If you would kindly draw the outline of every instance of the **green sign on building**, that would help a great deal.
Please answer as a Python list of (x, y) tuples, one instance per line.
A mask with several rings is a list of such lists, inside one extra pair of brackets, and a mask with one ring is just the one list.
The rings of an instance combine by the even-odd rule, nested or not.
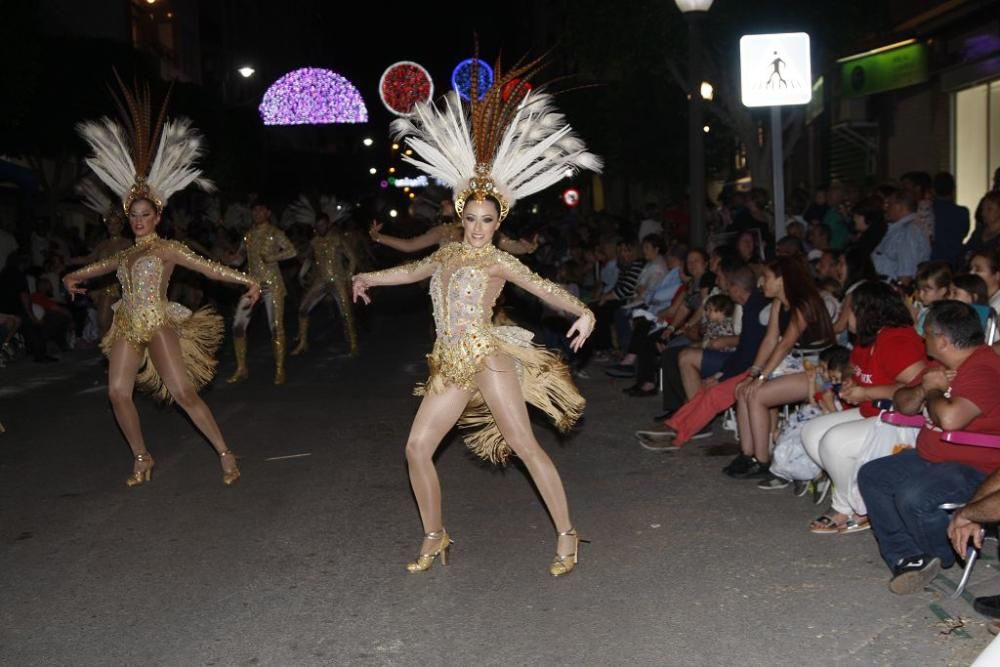
[(924, 82), (928, 77), (928, 59), (926, 46), (921, 43), (912, 43), (880, 52), (848, 58), (841, 61), (841, 90), (844, 97), (864, 96), (910, 86)]

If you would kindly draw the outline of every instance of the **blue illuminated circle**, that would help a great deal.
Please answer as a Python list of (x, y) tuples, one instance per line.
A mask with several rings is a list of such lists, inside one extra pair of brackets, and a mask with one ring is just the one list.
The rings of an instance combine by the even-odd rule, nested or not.
[[(463, 61), (454, 68), (451, 79), (452, 86), (466, 102), (471, 100), (471, 79), (474, 59), (470, 58)], [(492, 69), (487, 63), (480, 59), (478, 63), (478, 87), (480, 98), (492, 86), (494, 79), (494, 73)]]

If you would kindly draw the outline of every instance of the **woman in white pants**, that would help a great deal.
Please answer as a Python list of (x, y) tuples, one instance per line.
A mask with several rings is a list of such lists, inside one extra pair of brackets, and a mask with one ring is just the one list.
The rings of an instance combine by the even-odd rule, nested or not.
[(853, 293), (853, 305), (848, 322), (850, 331), (856, 335), (856, 344), (851, 354), (853, 377), (845, 383), (840, 395), (844, 401), (856, 405), (853, 409), (821, 416), (803, 426), (802, 439), (806, 452), (829, 476), (833, 485), (831, 509), (810, 523), (810, 531), (821, 534), (855, 532), (868, 528), (867, 518), (854, 513), (848, 499), (849, 484), (863, 461), (858, 460), (870, 430), (880, 411), (872, 402), (882, 400), (890, 400), (897, 389), (909, 383), (917, 377), (925, 365), (926, 355), (923, 339), (915, 332), (909, 310), (894, 289), (886, 283), (871, 281), (859, 286)]

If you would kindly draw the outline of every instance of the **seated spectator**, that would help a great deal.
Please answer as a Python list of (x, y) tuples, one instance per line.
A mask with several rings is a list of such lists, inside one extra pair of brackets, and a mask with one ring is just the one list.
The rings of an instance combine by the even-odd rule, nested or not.
[(776, 245), (775, 252), (776, 256), (792, 256), (805, 257), (806, 253), (804, 244), (802, 240), (794, 236), (788, 235), (779, 240)]
[(744, 373), (749, 367), (766, 331), (766, 324), (761, 322), (762, 310), (766, 318), (768, 302), (756, 285), (756, 276), (749, 266), (736, 259), (722, 264), (719, 274), (719, 284), (734, 303), (734, 316), (737, 305), (741, 311), (739, 319), (734, 318), (734, 332), (736, 344), (732, 352), (714, 348), (731, 346), (732, 340), (720, 339), (713, 345), (706, 347), (690, 347), (666, 350), (660, 359), (663, 373), (663, 419), (667, 419), (687, 401), (693, 399), (700, 389)]
[(917, 203), (907, 191), (897, 189), (887, 200), (886, 216), (889, 223), (888, 231), (873, 253), (872, 260), (877, 272), (888, 279), (904, 286), (911, 284), (917, 273), (919, 265), (929, 259), (931, 250), (928, 238), (917, 220)]
[(722, 352), (733, 352), (735, 348), (733, 341), (736, 337), (733, 318), (735, 310), (735, 303), (728, 295), (718, 294), (707, 299), (704, 305), (704, 328), (701, 334), (701, 349), (707, 349), (718, 350)]
[(749, 377), (740, 382), (735, 393), (741, 452), (723, 471), (734, 478), (767, 477), (771, 447), (771, 420), (770, 409), (807, 400), (809, 381), (802, 362), (807, 359), (817, 361), (820, 350), (834, 344), (833, 326), (829, 313), (805, 266), (799, 259), (777, 258), (767, 264), (762, 284), (763, 294), (773, 300), (767, 332), (754, 360)]
[(645, 261), (637, 257), (637, 247), (635, 243), (627, 240), (619, 240), (616, 246), (616, 256), (619, 269), (616, 281), (612, 290), (601, 295), (594, 305), (596, 323), (591, 345), (597, 351), (606, 351), (612, 349), (612, 328), (616, 311), (624, 304), (634, 300), (638, 279), (645, 265)]
[(986, 283), (988, 294), (988, 305), (1000, 314), (1000, 249), (992, 251), (982, 250), (974, 252), (971, 257), (970, 266), (970, 272), (980, 277)]
[(917, 288), (913, 308), (913, 315), (917, 333), (922, 336), (924, 320), (928, 309), (932, 303), (950, 298), (952, 289), (952, 271), (950, 266), (943, 262), (928, 262), (921, 267), (917, 274), (916, 281)]
[[(749, 266), (735, 259), (722, 264), (719, 276), (722, 286), (735, 303), (742, 307), (740, 330), (735, 350), (731, 353), (694, 347), (682, 349), (678, 358), (675, 349), (668, 349), (664, 354), (663, 364), (664, 378), (664, 406), (669, 412), (665, 431), (637, 431), (636, 436), (644, 447), (652, 450), (663, 451), (682, 444), (689, 439), (711, 436), (710, 423), (717, 413), (731, 406), (735, 400), (733, 392), (736, 383), (745, 376), (766, 333), (769, 302), (757, 287), (755, 274)], [(686, 391), (692, 392), (688, 401)]]
[(0, 311), (20, 318), (21, 322), (20, 331), (23, 336), (28, 350), (37, 362), (57, 361), (47, 353), (40, 326), (42, 321), (33, 311), (27, 279), (24, 272), (30, 260), (27, 255), (15, 253), (9, 257), (4, 268), (0, 273)]
[[(650, 234), (644, 238), (641, 244), (642, 257), (645, 263), (637, 281), (634, 298), (615, 312), (615, 323), (620, 348), (625, 352), (631, 344), (633, 319), (632, 314), (636, 308), (645, 305), (645, 300), (661, 282), (668, 272), (665, 256), (666, 245), (663, 237), (657, 234)], [(633, 377), (635, 373), (635, 352), (627, 352), (618, 365), (611, 369), (608, 374), (614, 377)]]
[(978, 316), (970, 306), (952, 300), (933, 304), (925, 322), (925, 341), (928, 355), (939, 363), (925, 372), (919, 384), (898, 390), (893, 398), (898, 412), (913, 415), (925, 410), (930, 420), (919, 432), (915, 448), (869, 462), (860, 469), (858, 482), (882, 556), (893, 573), (888, 589), (899, 595), (920, 591), (941, 569), (955, 563), (955, 554), (946, 531), (951, 517), (938, 507), (944, 503), (967, 503), (986, 478), (1000, 467), (1000, 450), (950, 444), (941, 440), (941, 431), (962, 430), (1000, 434), (1000, 392), (995, 391), (1000, 381), (1000, 358), (985, 343)]
[(857, 407), (814, 419), (802, 429), (802, 443), (808, 455), (829, 477), (833, 484), (831, 509), (810, 523), (809, 530), (818, 534), (837, 533), (843, 531), (857, 532), (867, 525), (867, 518), (853, 512), (848, 492), (858, 466), (858, 460), (880, 411), (873, 401), (891, 399), (897, 389), (916, 378), (925, 365), (924, 343), (915, 331), (910, 311), (895, 290), (885, 282), (873, 281), (864, 283), (855, 290), (853, 308), (849, 316), (849, 328), (856, 338), (856, 344), (851, 353), (853, 376), (842, 386), (840, 394), (843, 401)]
[(987, 286), (980, 276), (971, 273), (955, 276), (953, 280), (951, 298), (971, 305), (978, 312), (985, 331), (992, 310), (988, 304), (989, 299)]
[(835, 345), (822, 351), (819, 356), (819, 362), (816, 367), (809, 363), (805, 364), (805, 370), (809, 379), (809, 404), (800, 407), (787, 420), (776, 439), (771, 468), (772, 477), (758, 482), (758, 488), (769, 490), (785, 488), (793, 481), (797, 484), (798, 494), (804, 492), (806, 484), (820, 475), (820, 470), (808, 455), (802, 445), (801, 430), (810, 422), (820, 416), (841, 411), (843, 407), (839, 394), (844, 379), (850, 376), (850, 352), (847, 348)]
[(37, 323), (42, 340), (46, 347), (53, 342), (60, 349), (65, 351), (71, 347), (69, 335), (73, 329), (74, 322), (72, 313), (64, 306), (53, 299), (53, 288), (49, 278), (38, 278), (36, 285), (36, 290), (30, 297), (33, 312), (37, 318)]

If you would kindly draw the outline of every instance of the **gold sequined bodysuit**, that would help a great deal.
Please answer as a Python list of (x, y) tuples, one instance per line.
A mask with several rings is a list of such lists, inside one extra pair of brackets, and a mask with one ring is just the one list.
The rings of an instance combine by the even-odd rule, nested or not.
[(313, 281), (332, 282), (339, 280), (346, 280), (348, 276), (344, 261), (350, 251), (338, 232), (330, 232), (324, 236), (316, 236), (311, 242), (315, 262), (316, 274)]
[(512, 282), (555, 308), (578, 316), (593, 315), (581, 301), (561, 287), (536, 275), (512, 255), (489, 244), (479, 249), (463, 243), (450, 243), (426, 258), (415, 263), (371, 274), (378, 285), (378, 275), (404, 271), (429, 275), (437, 337), (428, 359), (430, 378), (417, 392), (437, 392), (450, 385), (475, 392), (458, 424), (468, 430), (465, 439), (470, 448), (485, 460), (502, 463), (511, 453), (476, 386), (476, 375), (488, 368), (487, 357), (498, 354), (509, 354), (515, 361), (525, 400), (546, 412), (561, 430), (568, 430), (582, 414), (584, 400), (573, 384), (566, 364), (555, 354), (531, 343), (533, 333), (518, 327), (492, 325), (492, 309), (506, 282)]
[(216, 279), (250, 286), (253, 281), (245, 274), (199, 256), (183, 244), (150, 235), (137, 240), (135, 245), (108, 258), (90, 265), (70, 275), (85, 281), (92, 275), (100, 275), (115, 267), (123, 298), (113, 305), (114, 317), (111, 327), (101, 344), (102, 351), (108, 356), (118, 340), (124, 340), (144, 354), (144, 361), (136, 380), (140, 387), (169, 402), (170, 396), (149, 358), (146, 346), (158, 330), (169, 326), (178, 335), (186, 369), (195, 387), (199, 388), (212, 379), (216, 362), (214, 355), (222, 340), (224, 326), (221, 318), (209, 306), (193, 312), (183, 305), (168, 301), (166, 295), (170, 275), (176, 264)]
[(279, 265), (280, 261), (290, 259), (296, 255), (295, 248), (283, 232), (269, 223), (254, 225), (247, 231), (244, 240), (247, 256), (247, 271), (260, 285), (262, 291), (270, 291), (280, 298), (285, 295), (285, 287)]

